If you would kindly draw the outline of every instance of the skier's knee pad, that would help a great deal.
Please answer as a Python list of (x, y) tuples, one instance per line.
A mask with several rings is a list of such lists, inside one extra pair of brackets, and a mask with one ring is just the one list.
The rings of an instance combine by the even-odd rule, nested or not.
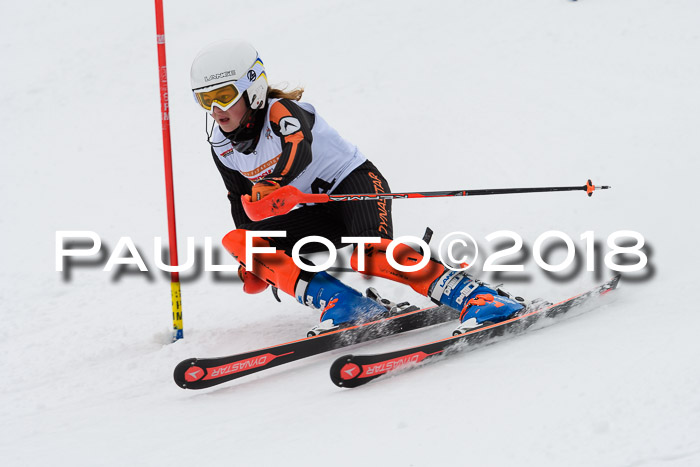
[[(246, 264), (246, 229), (235, 229), (228, 233), (222, 240), (222, 244), (231, 255), (251, 273), (282, 291), (294, 297), (295, 293), (295, 286), (301, 270), (284, 251), (276, 251), (272, 253), (252, 253), (252, 264)], [(271, 247), (270, 242), (262, 238), (254, 237), (251, 243), (253, 247)]]
[[(363, 272), (358, 269), (358, 258), (357, 247), (353, 252), (351, 259), (351, 267), (355, 270), (364, 274), (385, 278), (409, 285), (417, 292), (428, 297), (430, 285), (445, 271), (444, 265), (431, 259), (426, 266), (416, 272), (405, 272), (397, 270), (389, 264), (386, 256), (388, 245), (392, 240), (383, 238), (380, 243), (369, 244), (365, 245), (365, 263)], [(399, 244), (394, 248), (393, 255), (395, 262), (403, 266), (413, 266), (421, 262), (425, 256), (404, 244)]]

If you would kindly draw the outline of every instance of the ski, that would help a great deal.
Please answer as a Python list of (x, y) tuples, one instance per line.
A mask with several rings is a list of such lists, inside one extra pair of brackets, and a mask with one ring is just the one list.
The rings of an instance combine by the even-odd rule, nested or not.
[(210, 387), (267, 369), (336, 349), (386, 336), (405, 332), (457, 319), (460, 312), (445, 306), (434, 306), (422, 309), (410, 307), (396, 315), (355, 326), (343, 328), (279, 345), (234, 355), (214, 358), (192, 358), (184, 360), (175, 367), (173, 376), (176, 384), (184, 389), (201, 389)]
[(439, 355), (446, 355), (457, 352), (466, 346), (484, 342), (496, 336), (521, 334), (543, 317), (552, 318), (560, 315), (616, 288), (621, 275), (617, 275), (607, 282), (589, 291), (552, 305), (529, 311), (502, 322), (486, 325), (437, 341), (397, 351), (370, 355), (346, 355), (335, 360), (330, 369), (330, 379), (339, 387), (352, 388), (363, 385), (388, 372), (409, 365), (413, 365)]

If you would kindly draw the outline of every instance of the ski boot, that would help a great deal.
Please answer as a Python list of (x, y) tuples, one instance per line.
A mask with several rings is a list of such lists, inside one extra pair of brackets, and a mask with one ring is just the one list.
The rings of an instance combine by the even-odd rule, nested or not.
[(460, 271), (447, 271), (432, 284), (429, 295), (435, 301), (461, 311), (460, 316), (460, 325), (454, 330), (453, 335), (458, 335), (483, 325), (495, 323), (506, 320), (525, 309), (527, 302), (521, 297), (514, 297), (498, 287), (494, 288)]
[(399, 314), (413, 310), (417, 310), (419, 308), (413, 305), (406, 301), (399, 303), (394, 302), (381, 296), (375, 288), (371, 287), (366, 289), (365, 295), (372, 300), (380, 304), (386, 308), (390, 315), (394, 315)]
[(347, 327), (381, 318), (390, 314), (386, 307), (376, 301), (364, 296), (359, 292), (343, 283), (325, 272), (319, 272), (312, 277), (308, 283), (304, 296), (304, 301), (307, 306), (323, 309), (320, 319), (320, 323), (308, 332), (306, 336), (311, 337), (338, 329), (343, 327)]

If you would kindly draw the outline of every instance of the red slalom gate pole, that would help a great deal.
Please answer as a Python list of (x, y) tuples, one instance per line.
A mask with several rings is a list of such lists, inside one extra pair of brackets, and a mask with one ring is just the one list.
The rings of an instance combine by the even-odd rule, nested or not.
[[(161, 109), (162, 132), (164, 153), (164, 162), (168, 221), (170, 260), (171, 267), (178, 267), (177, 243), (172, 166), (172, 159), (169, 118), (169, 108), (164, 25), (162, 0), (155, 0), (157, 43), (158, 55)], [(178, 271), (172, 271), (171, 276), (171, 294), (173, 329), (173, 342), (184, 337), (183, 331), (182, 308), (179, 275)]]

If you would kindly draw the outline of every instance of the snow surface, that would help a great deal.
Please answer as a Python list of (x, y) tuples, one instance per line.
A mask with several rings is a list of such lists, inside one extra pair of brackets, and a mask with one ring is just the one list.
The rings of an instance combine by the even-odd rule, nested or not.
[[(261, 51), (271, 81), (306, 85), (305, 99), (380, 167), (396, 191), (581, 184), (588, 178), (614, 188), (589, 198), (579, 193), (404, 201), (394, 203), (395, 233), (421, 236), (425, 225), (434, 228), (437, 239), (454, 230), (468, 230), (488, 252), (487, 234), (504, 228), (518, 232), (530, 248), (541, 232), (563, 230), (582, 248), (581, 233), (593, 230), (604, 254), (607, 235), (619, 230), (638, 230), (647, 241), (650, 264), (644, 272), (625, 276), (613, 301), (596, 310), (539, 331), (349, 390), (331, 385), (328, 366), (347, 349), (253, 375), (207, 391), (184, 391), (172, 383), (172, 368), (185, 357), (223, 355), (297, 339), (316, 322), (318, 314), (284, 297), (281, 306), (268, 294), (246, 297), (230, 274), (183, 274), (184, 340), (169, 345), (170, 307), (169, 277), (154, 268), (153, 237), (167, 235), (163, 176), (154, 9), (149, 1), (97, 2), (35, 0), (3, 3), (0, 19), (0, 129), (3, 268), (0, 272), (0, 458), (5, 466), (81, 465), (367, 465), (588, 466), (700, 466), (700, 315), (695, 299), (698, 226), (697, 195), (700, 113), (700, 4), (693, 0), (517, 0), (422, 2), (414, 1), (166, 2), (165, 14), (180, 258), (184, 262), (186, 237), (219, 239), (232, 228), (223, 187), (204, 138), (203, 115), (191, 98), (188, 73), (192, 57), (204, 44), (226, 37), (247, 37)], [(525, 279), (503, 276), (510, 291), (560, 300), (613, 274), (598, 263), (597, 273), (576, 271), (563, 281), (541, 274), (528, 252)], [(69, 279), (55, 270), (55, 232), (61, 230), (91, 230), (102, 236), (104, 256), (92, 265), (73, 268)], [(123, 236), (131, 236), (152, 272), (108, 273), (101, 268)], [(452, 324), (351, 349), (358, 354), (395, 349), (450, 334)], [(360, 289), (372, 285), (391, 296), (424, 304), (428, 302), (403, 286), (344, 272), (340, 277)]]

